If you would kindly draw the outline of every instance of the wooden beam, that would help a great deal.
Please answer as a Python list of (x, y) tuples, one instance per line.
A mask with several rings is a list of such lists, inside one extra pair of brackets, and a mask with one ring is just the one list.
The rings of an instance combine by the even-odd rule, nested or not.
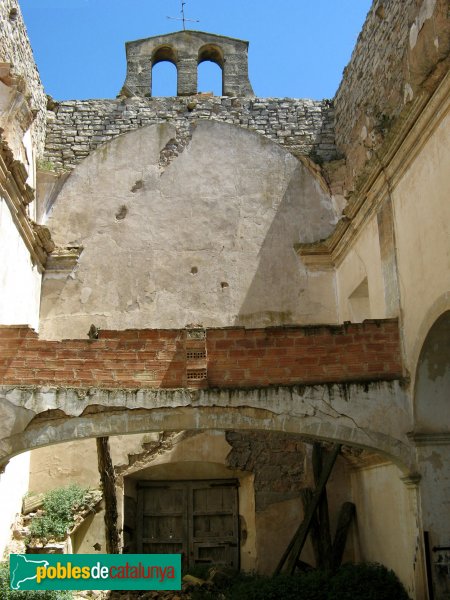
[(306, 541), (313, 519), (314, 514), (319, 504), (323, 492), (337, 458), (341, 449), (341, 444), (334, 444), (332, 450), (327, 459), (323, 467), (317, 487), (313, 495), (307, 511), (302, 522), (293, 537), (282, 557), (274, 573), (279, 574), (282, 570), (287, 573), (292, 574), (294, 571), (302, 550)]
[[(322, 560), (321, 555), (321, 549), (319, 543), (319, 524), (316, 513), (314, 513), (312, 519), (310, 530), (310, 537), (313, 549), (315, 560), (315, 564), (317, 568), (320, 565)], [(301, 490), (301, 495), (303, 507), (304, 516), (307, 512), (310, 504), (312, 500), (313, 494), (313, 488), (305, 488)]]
[(104, 518), (105, 524), (106, 552), (109, 554), (116, 554), (120, 553), (120, 540), (117, 525), (118, 519), (117, 502), (115, 484), (115, 473), (111, 458), (108, 437), (101, 437), (96, 439), (97, 448), (98, 466), (101, 481), (105, 507), (105, 513)]
[(349, 529), (356, 512), (355, 504), (346, 501), (342, 506), (339, 513), (335, 537), (332, 550), (331, 567), (333, 570), (338, 568), (341, 564)]
[[(316, 567), (328, 570), (331, 566), (332, 543), (331, 538), (327, 492), (325, 487), (319, 501), (317, 518), (318, 524), (318, 548), (319, 560)], [(315, 442), (313, 445), (312, 460), (313, 470), (316, 488), (318, 486), (323, 467), (323, 457), (324, 459), (323, 445), (319, 442)], [(311, 538), (314, 533), (311, 530)]]

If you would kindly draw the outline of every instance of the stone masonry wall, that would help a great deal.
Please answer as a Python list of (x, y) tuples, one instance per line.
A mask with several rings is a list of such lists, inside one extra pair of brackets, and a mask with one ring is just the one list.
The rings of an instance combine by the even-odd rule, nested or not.
[(436, 78), (431, 87), (435, 86), (446, 71), (445, 63), (448, 59), (450, 44), (450, 22), (448, 18), (448, 0), (374, 0), (356, 44), (350, 61), (344, 72), (342, 81), (334, 99), (336, 118), (336, 146), (346, 157), (347, 161), (349, 189), (354, 176), (359, 174), (366, 163), (382, 144), (397, 118), (408, 104), (415, 99), (426, 81), (429, 87), (430, 77)]
[(24, 89), (19, 90), (30, 98), (30, 108), (37, 113), (32, 128), (33, 139), (38, 157), (42, 154), (45, 140), (46, 108), (47, 101), (35, 62), (20, 8), (16, 0), (1, 0), (0, 5), (0, 62), (12, 64), (12, 75), (22, 78)]
[(170, 97), (161, 98), (75, 101), (66, 101), (56, 104), (53, 111), (48, 112), (47, 135), (45, 157), (56, 169), (71, 169), (100, 145), (113, 139), (119, 135), (154, 123), (169, 122), (177, 127), (177, 136), (173, 149), (175, 153), (188, 142), (192, 125), (199, 119), (209, 119), (232, 124), (255, 131), (280, 144), (295, 155), (307, 155), (316, 160), (330, 160), (336, 157), (334, 141), (334, 114), (332, 106), (328, 101), (285, 99), (250, 99), (204, 96), (186, 98)]
[(337, 326), (285, 326), (262, 329), (229, 328), (200, 330), (197, 339), (190, 339), (189, 330), (146, 330), (100, 331), (98, 339), (52, 341), (40, 339), (34, 331), (24, 326), (0, 326), (0, 384), (66, 386), (82, 388), (97, 387), (106, 389), (129, 388), (239, 388), (322, 383), (389, 380), (402, 378), (402, 370), (398, 324), (396, 319)]
[(253, 472), (255, 477), (254, 481), (255, 497), (255, 508), (257, 512), (263, 511), (269, 504), (283, 501), (300, 496), (301, 489), (308, 485), (308, 479), (306, 471), (306, 446), (297, 436), (267, 432), (241, 432), (231, 431), (226, 433), (226, 438), (232, 448), (227, 458), (227, 463), (230, 468)]

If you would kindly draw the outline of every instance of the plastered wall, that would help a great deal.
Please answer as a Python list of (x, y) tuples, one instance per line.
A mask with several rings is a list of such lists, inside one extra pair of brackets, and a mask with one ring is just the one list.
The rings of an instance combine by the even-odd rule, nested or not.
[(393, 201), (400, 287), (400, 299), (403, 311), (405, 352), (408, 368), (414, 373), (419, 352), (424, 339), (435, 319), (447, 308), (445, 298), (450, 290), (450, 271), (449, 252), (450, 230), (450, 205), (448, 192), (450, 185), (450, 148), (448, 142), (450, 131), (450, 115), (446, 114), (439, 123), (406, 170), (393, 191)]
[(41, 311), (42, 337), (85, 337), (92, 322), (101, 328), (184, 327), (188, 324), (262, 326), (296, 322), (303, 323), (332, 322), (336, 320), (333, 273), (308, 274), (294, 250), (295, 241), (322, 238), (331, 231), (336, 221), (336, 215), (330, 198), (300, 162), (282, 148), (256, 134), (224, 124), (202, 121), (197, 124), (189, 145), (166, 166), (160, 166), (160, 154), (175, 132), (170, 125), (155, 125), (119, 137), (92, 154), (72, 172), (55, 201), (46, 222), (56, 243), (63, 246), (77, 245), (84, 248), (75, 268), (69, 273), (47, 273), (44, 280)]
[[(384, 285), (382, 275), (378, 227), (376, 217), (373, 217), (363, 231), (336, 270), (338, 296), (339, 304), (339, 315), (341, 321), (361, 321), (367, 318), (386, 318), (386, 312), (384, 294)], [(352, 296), (363, 281), (367, 279), (367, 293), (368, 301), (357, 314), (352, 309)]]
[(351, 482), (353, 501), (356, 506), (356, 525), (354, 529), (354, 541), (357, 560), (382, 563), (393, 569), (411, 595), (421, 598), (424, 590), (417, 586), (416, 577), (420, 579), (422, 569), (421, 558), (421, 540), (416, 525), (417, 507), (415, 503), (415, 491), (409, 489), (401, 479), (402, 475), (395, 465), (385, 464), (365, 469), (354, 470), (351, 474)]

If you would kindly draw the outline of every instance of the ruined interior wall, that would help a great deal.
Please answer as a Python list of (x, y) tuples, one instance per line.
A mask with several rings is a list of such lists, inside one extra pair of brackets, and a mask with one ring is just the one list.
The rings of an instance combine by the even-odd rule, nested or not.
[[(346, 254), (342, 262), (336, 269), (336, 275), (339, 309), (339, 317), (342, 322), (347, 321), (357, 322), (371, 318), (386, 318), (386, 308), (384, 296), (384, 285), (383, 281), (377, 220), (375, 215), (366, 226), (363, 232)], [(365, 290), (360, 287), (367, 279), (367, 302), (365, 298)]]
[(423, 597), (418, 592), (415, 577), (422, 566), (419, 559), (421, 542), (417, 526), (417, 508), (414, 503), (414, 492), (408, 489), (401, 479), (402, 474), (395, 465), (385, 464), (363, 469), (356, 470), (351, 473), (351, 482), (353, 501), (356, 506), (356, 526), (354, 530), (354, 544), (357, 560), (361, 561), (378, 562), (387, 566), (395, 572), (405, 586), (410, 596), (419, 598)]
[(450, 269), (448, 256), (450, 235), (450, 205), (448, 194), (450, 187), (450, 148), (448, 142), (450, 135), (450, 115), (446, 114), (442, 119), (395, 187), (392, 194), (394, 211), (397, 254), (403, 321), (404, 348), (407, 368), (414, 374), (421, 346), (429, 328), (442, 311), (450, 307), (448, 297), (450, 293)]
[[(267, 575), (273, 574), (287, 546), (304, 516), (303, 504), (301, 498), (301, 490), (307, 487), (315, 488), (311, 464), (312, 446), (299, 437), (286, 434), (264, 432), (227, 432), (226, 437), (233, 448), (226, 459), (229, 465), (252, 472), (254, 476), (255, 516), (257, 547), (257, 567), (259, 573)], [(345, 459), (341, 458), (336, 463), (327, 485), (331, 535), (334, 536), (338, 513), (343, 502), (352, 501), (349, 474)], [(309, 537), (301, 554), (302, 561), (315, 566), (315, 557)], [(344, 562), (354, 560), (353, 541), (349, 535), (344, 554)]]
[(366, 162), (377, 151), (396, 119), (407, 105), (417, 97), (425, 80), (432, 86), (437, 82), (433, 78), (440, 79), (448, 68), (445, 64), (450, 48), (450, 31), (447, 0), (375, 0), (361, 32), (349, 63), (344, 72), (343, 78), (334, 100), (336, 115), (336, 143), (339, 150), (345, 154), (347, 161), (347, 192), (354, 187), (356, 177)]
[[(450, 462), (450, 445), (430, 439), (418, 448), (418, 456), (421, 466), (420, 494), (423, 528), (429, 535), (429, 544), (432, 574), (436, 598), (446, 598), (450, 592), (450, 577), (449, 568), (450, 558), (448, 550), (443, 550), (449, 545), (450, 535), (450, 524), (448, 518), (448, 504), (450, 496), (450, 479), (448, 466)], [(430, 396), (430, 405), (434, 398)]]
[(82, 486), (99, 488), (99, 475), (97, 466), (96, 447), (95, 438), (64, 443), (60, 445), (40, 448), (31, 452), (29, 488), (31, 493), (38, 494), (75, 482)]
[(254, 473), (255, 507), (257, 512), (261, 512), (271, 504), (300, 496), (300, 491), (307, 483), (307, 456), (305, 443), (289, 434), (281, 434), (254, 432), (226, 432), (226, 439), (232, 448), (227, 458), (228, 465), (233, 468)]
[(31, 128), (34, 152), (37, 157), (41, 157), (44, 148), (46, 125), (46, 107), (47, 101), (33, 55), (30, 43), (19, 5), (17, 0), (3, 0), (0, 4), (0, 62), (12, 64), (12, 75), (21, 79), (19, 88), (28, 100), (29, 106), (35, 112), (36, 116)]
[[(449, 407), (450, 373), (450, 309), (442, 313), (430, 329), (422, 347), (416, 372), (414, 402), (416, 440), (418, 444), (417, 452), (420, 463), (420, 487), (423, 527), (428, 533), (428, 540), (436, 598), (446, 597), (450, 591), (449, 553), (446, 549), (450, 538), (450, 521), (446, 518), (450, 488), (450, 473), (448, 468), (450, 457), (449, 431), (450, 433)], [(436, 310), (443, 307), (436, 306)]]
[(167, 124), (142, 128), (116, 138), (93, 153), (72, 172), (55, 201), (47, 222), (56, 244), (84, 247), (76, 268), (70, 273), (47, 271), (44, 281), (41, 315), (42, 336), (50, 338), (85, 337), (92, 322), (104, 329), (159, 327), (172, 328), (200, 322), (203, 326), (234, 325), (254, 326), (287, 323), (332, 322), (336, 320), (334, 274), (330, 272), (309, 275), (294, 251), (295, 241), (322, 238), (333, 229), (336, 215), (331, 199), (302, 163), (278, 145), (252, 132), (226, 124), (205, 120), (198, 122), (185, 149), (167, 164), (164, 152), (170, 144), (176, 130)]
[[(6, 140), (14, 158), (23, 164), (28, 174), (27, 184), (35, 187), (35, 161), (43, 152), (45, 133), (46, 109), (46, 99), (33, 56), (19, 6), (16, 0), (3, 0), (0, 4), (0, 64), (0, 77), (0, 136), (2, 143)], [(0, 325), (26, 323), (37, 329), (38, 321), (41, 275), (31, 259), (30, 254), (17, 228), (6, 199), (0, 194)], [(29, 453), (25, 453), (11, 460), (0, 480), (1, 511), (0, 516), (0, 558), (6, 544), (9, 540), (11, 524), (21, 510), (22, 498), (28, 488)], [(0, 184), (2, 190), (8, 187), (4, 178), (10, 176), (2, 170)], [(27, 213), (32, 219), (35, 214), (35, 201), (27, 207)]]
[[(14, 159), (21, 162), (28, 174), (27, 184), (35, 188), (36, 157), (43, 153), (45, 133), (46, 99), (35, 63), (17, 0), (6, 0), (0, 3), (0, 63), (9, 63), (0, 67), (0, 125), (2, 141), (6, 141)], [(38, 318), (41, 276), (31, 259), (30, 254), (18, 230), (5, 196), (0, 195), (0, 324), (10, 324), (27, 323), (34, 327), (38, 327)], [(29, 217), (34, 219), (36, 203), (31, 201), (26, 210)], [(9, 187), (3, 179), (10, 174), (1, 172), (0, 181), (3, 190)]]
[[(345, 267), (353, 264), (355, 271), (362, 258), (369, 274), (369, 293), (372, 301), (369, 269), (382, 274), (380, 290), (384, 287), (385, 316), (392, 316), (392, 310), (401, 316), (404, 365), (412, 380), (408, 389), (410, 413), (414, 413), (414, 381), (419, 353), (426, 335), (435, 320), (450, 307), (450, 266), (449, 262), (450, 212), (448, 193), (450, 182), (450, 152), (448, 141), (450, 135), (449, 94), (450, 82), (447, 74), (412, 127), (397, 154), (385, 167), (380, 177), (385, 183), (383, 207), (364, 224), (358, 239), (352, 245), (337, 270), (338, 289), (342, 289)], [(377, 547), (394, 548), (392, 555), (380, 554), (384, 562), (394, 568), (410, 590), (413, 583), (412, 576), (424, 567), (418, 563), (415, 570), (411, 549), (416, 547), (414, 539), (424, 528), (435, 535), (433, 544), (449, 542), (444, 525), (447, 521), (445, 503), (448, 497), (449, 483), (444, 466), (448, 460), (447, 441), (440, 448), (431, 438), (421, 442), (418, 451), (418, 470), (421, 475), (421, 509), (423, 517), (416, 534), (407, 533), (408, 522), (399, 523), (400, 534), (398, 540), (407, 540), (409, 545), (401, 549), (395, 546), (400, 542), (387, 543), (374, 537), (368, 540), (363, 558), (372, 558)], [(429, 422), (447, 423), (448, 405), (440, 409), (435, 389), (431, 389), (420, 419), (414, 414), (414, 431), (431, 430), (423, 425)], [(380, 496), (380, 506), (371, 505), (367, 495), (360, 502), (369, 501), (365, 509), (367, 519), (375, 519), (377, 514), (389, 514), (390, 508)], [(390, 219), (393, 227), (393, 245), (390, 251), (383, 243), (381, 227)], [(373, 476), (369, 474), (355, 477), (355, 489), (363, 493)], [(399, 285), (392, 282), (384, 269), (390, 260)], [(397, 484), (386, 471), (383, 486), (395, 490)], [(371, 530), (387, 532), (389, 528), (373, 521)], [(341, 296), (340, 315), (345, 318), (346, 293)], [(441, 573), (434, 582), (442, 580), (448, 590), (450, 580)], [(392, 300), (392, 292), (396, 289), (397, 302), (396, 312)], [(420, 582), (416, 582), (416, 597), (420, 597)], [(377, 188), (368, 193), (368, 197), (376, 198)], [(383, 311), (383, 297), (379, 293), (379, 306)], [(376, 248), (377, 226), (380, 251)], [(373, 245), (372, 254), (363, 251)], [(395, 492), (389, 491), (389, 499), (395, 498)], [(417, 546), (422, 547), (422, 537), (419, 537)], [(390, 259), (386, 254), (386, 249), (394, 256)], [(432, 575), (436, 579), (437, 568)], [(370, 496), (376, 500), (376, 493)], [(437, 553), (432, 559), (437, 560)]]
[(164, 97), (160, 98), (139, 99), (72, 101), (58, 102), (48, 114), (45, 160), (51, 163), (55, 169), (71, 169), (100, 145), (113, 139), (117, 136), (154, 123), (169, 123), (175, 127), (178, 146), (184, 146), (190, 134), (190, 129), (198, 119), (223, 122), (254, 131), (279, 144), (297, 156), (313, 156), (326, 161), (336, 156), (334, 141), (334, 109), (328, 101), (322, 101), (270, 98), (260, 98), (254, 99), (198, 96), (193, 98)]

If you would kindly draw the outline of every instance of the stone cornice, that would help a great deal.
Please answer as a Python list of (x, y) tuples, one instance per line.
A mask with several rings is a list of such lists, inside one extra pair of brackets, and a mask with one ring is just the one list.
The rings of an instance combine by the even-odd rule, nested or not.
[(295, 249), (305, 265), (314, 270), (331, 270), (340, 264), (367, 221), (376, 213), (382, 202), (412, 163), (450, 108), (450, 74), (447, 75), (433, 94), (424, 89), (420, 95), (403, 111), (381, 149), (374, 153), (372, 158), (358, 180), (357, 190), (350, 199), (343, 216), (330, 236), (317, 242), (304, 244), (296, 244)]
[(36, 112), (30, 105), (30, 100), (25, 94), (26, 84), (23, 78), (19, 75), (13, 74), (12, 69), (12, 65), (9, 63), (0, 62), (0, 82), (9, 89), (9, 106), (4, 111), (9, 121), (16, 120), (24, 132), (30, 127), (36, 116)]
[(48, 255), (55, 247), (51, 239), (49, 230), (45, 227), (34, 223), (27, 213), (27, 205), (34, 200), (34, 191), (26, 182), (27, 172), (23, 164), (15, 160), (12, 152), (3, 138), (0, 131), (0, 195), (5, 201), (10, 211), (16, 227), (30, 253), (32, 260), (37, 266), (40, 272), (44, 270)]
[(412, 432), (408, 434), (408, 438), (416, 444), (416, 446), (441, 445), (450, 445), (450, 432)]
[(67, 247), (57, 247), (49, 256), (46, 265), (46, 275), (53, 274), (51, 273), (67, 275), (74, 269), (83, 250), (83, 246), (69, 246)]

